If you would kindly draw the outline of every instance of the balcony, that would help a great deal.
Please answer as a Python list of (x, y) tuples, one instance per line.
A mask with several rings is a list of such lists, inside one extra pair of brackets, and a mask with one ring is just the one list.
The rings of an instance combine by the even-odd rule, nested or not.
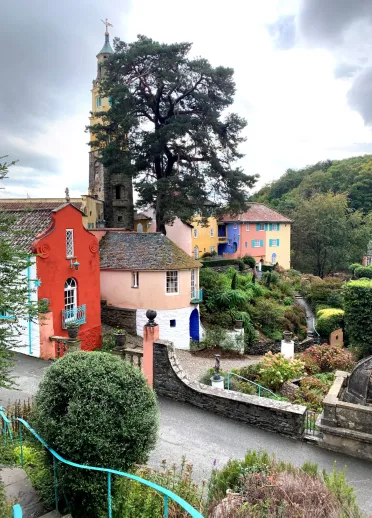
[(227, 243), (228, 241), (228, 237), (226, 236), (218, 236), (218, 243), (220, 244)]
[(62, 310), (62, 329), (66, 329), (68, 324), (73, 323), (77, 323), (81, 325), (86, 323), (86, 304), (81, 305), (67, 310)]
[(195, 290), (191, 291), (191, 304), (197, 304), (203, 301), (203, 290), (201, 289), (198, 290)]

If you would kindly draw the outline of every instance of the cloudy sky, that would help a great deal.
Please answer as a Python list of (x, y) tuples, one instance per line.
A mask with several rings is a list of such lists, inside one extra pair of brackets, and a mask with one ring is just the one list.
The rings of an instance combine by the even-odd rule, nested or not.
[(88, 191), (88, 136), (85, 131), (91, 104), (90, 89), (96, 70), (96, 54), (103, 45), (104, 29), (100, 19), (106, 17), (115, 25), (110, 34), (130, 42), (140, 33), (164, 42), (189, 41), (194, 42), (193, 53), (207, 58), (214, 64), (234, 67), (237, 86), (235, 110), (248, 119), (243, 165), (247, 173), (260, 173), (260, 185), (277, 178), (289, 167), (296, 168), (328, 158), (337, 159), (372, 152), (372, 0), (189, 0), (185, 3), (178, 0), (65, 0), (61, 2), (46, 0), (13, 0), (2, 5), (0, 39), (1, 80), (0, 85), (0, 154), (19, 161), (0, 196), (7, 197), (63, 196), (65, 187), (69, 186), (73, 196)]

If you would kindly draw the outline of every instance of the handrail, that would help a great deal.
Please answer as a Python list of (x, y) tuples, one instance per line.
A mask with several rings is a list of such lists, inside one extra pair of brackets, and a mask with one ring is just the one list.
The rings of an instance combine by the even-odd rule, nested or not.
[(171, 491), (145, 479), (128, 473), (106, 468), (97, 467), (86, 465), (82, 465), (65, 459), (49, 446), (26, 421), (21, 418), (14, 419), (20, 422), (20, 454), (21, 464), (23, 467), (22, 433), (22, 425), (24, 425), (34, 436), (53, 456), (55, 500), (56, 509), (58, 509), (58, 499), (56, 481), (56, 459), (63, 463), (73, 467), (89, 470), (103, 472), (107, 473), (108, 477), (108, 517), (112, 518), (111, 484), (111, 475), (117, 475), (131, 479), (141, 483), (163, 494), (164, 500), (164, 518), (168, 518), (168, 510), (169, 498), (176, 502), (183, 509), (189, 513), (192, 518), (204, 518), (201, 514), (183, 499)]
[(258, 387), (258, 396), (261, 397), (261, 390), (265, 390), (271, 394), (276, 398), (279, 399), (279, 396), (270, 390), (265, 387), (241, 376), (231, 371), (227, 371), (227, 386), (228, 384), (227, 390), (230, 390), (230, 375), (232, 375), (244, 380), (248, 382), (257, 387)]
[(11, 440), (13, 441), (13, 438), (11, 425), (11, 421), (6, 415), (4, 411), (4, 407), (0, 405), (0, 417), (3, 421), (3, 433), (4, 445), (6, 445), (7, 441), (7, 430)]
[(320, 339), (320, 335), (317, 330), (315, 326), (315, 318), (313, 318), (313, 328), (318, 338), (319, 339)]
[(21, 506), (18, 504), (17, 504), (13, 506), (12, 510), (12, 514), (13, 518), (22, 518), (23, 515)]

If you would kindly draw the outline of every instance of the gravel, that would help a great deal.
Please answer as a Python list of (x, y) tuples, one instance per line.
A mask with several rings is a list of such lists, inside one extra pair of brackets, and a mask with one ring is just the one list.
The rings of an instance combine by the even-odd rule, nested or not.
[[(186, 373), (190, 380), (198, 381), (205, 372), (210, 368), (214, 367), (215, 362), (213, 358), (201, 357), (190, 353), (190, 351), (178, 349), (175, 351), (178, 359), (183, 369)], [(224, 372), (234, 368), (238, 368), (257, 363), (261, 360), (262, 356), (252, 356), (244, 355), (243, 357), (234, 359), (230, 358), (227, 359), (221, 358), (220, 367)]]

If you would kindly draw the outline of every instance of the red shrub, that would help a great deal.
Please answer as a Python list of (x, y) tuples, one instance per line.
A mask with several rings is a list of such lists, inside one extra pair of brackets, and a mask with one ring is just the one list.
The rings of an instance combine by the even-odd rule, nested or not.
[(300, 355), (301, 360), (306, 364), (308, 362), (309, 366), (312, 364), (316, 364), (320, 369), (323, 372), (333, 371), (338, 369), (348, 371), (352, 369), (355, 364), (355, 359), (352, 353), (341, 347), (336, 345), (323, 344), (319, 346), (313, 346), (309, 348)]

